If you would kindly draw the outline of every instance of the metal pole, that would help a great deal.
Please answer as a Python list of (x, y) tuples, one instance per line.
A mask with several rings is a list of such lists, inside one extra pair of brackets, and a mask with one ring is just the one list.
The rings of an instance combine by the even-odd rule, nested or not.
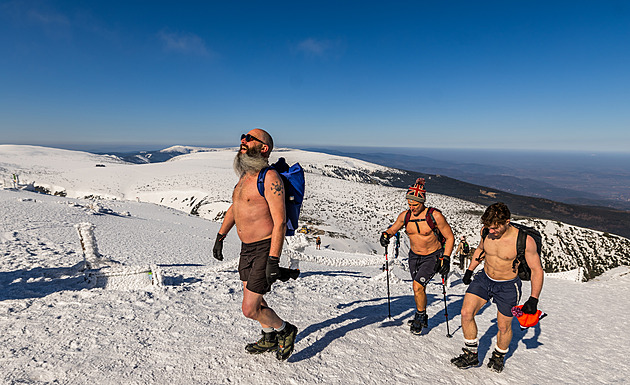
[(387, 246), (386, 248), (385, 246), (385, 254), (386, 262), (385, 266), (387, 278), (387, 287), (388, 307), (388, 316), (391, 320), (391, 316), (390, 297), (389, 276), (388, 257)]
[(445, 335), (449, 338), (452, 338), (452, 335), (450, 333), (448, 322), (447, 300), (446, 297), (445, 279), (442, 275), (443, 294), (444, 298), (445, 310), (445, 314), (447, 330), (447, 335)]

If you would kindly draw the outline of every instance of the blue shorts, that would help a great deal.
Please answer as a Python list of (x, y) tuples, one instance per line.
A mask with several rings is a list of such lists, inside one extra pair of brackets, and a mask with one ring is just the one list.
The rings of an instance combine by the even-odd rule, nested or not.
[(418, 255), (411, 251), (409, 251), (409, 267), (412, 279), (422, 285), (426, 287), (431, 278), (435, 275), (435, 266), (438, 258), (442, 258), (443, 250), (441, 247), (440, 249), (428, 255), (424, 256)]
[(466, 292), (473, 294), (487, 301), (493, 298), (499, 312), (508, 317), (513, 316), (511, 311), (512, 307), (516, 306), (520, 300), (522, 283), (519, 277), (506, 281), (496, 281), (489, 278), (483, 269), (475, 274), (474, 278)]

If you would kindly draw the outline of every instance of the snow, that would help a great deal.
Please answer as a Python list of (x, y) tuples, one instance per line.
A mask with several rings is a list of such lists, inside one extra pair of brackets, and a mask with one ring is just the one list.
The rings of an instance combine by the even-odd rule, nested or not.
[[(513, 322), (514, 336), (503, 373), (493, 373), (484, 366), (460, 371), (448, 361), (460, 352), (463, 342), (459, 313), (466, 288), (455, 266), (448, 283), (448, 327), (454, 338), (447, 338), (441, 282), (435, 279), (428, 285), (429, 334), (419, 336), (410, 335), (406, 321), (413, 315), (413, 297), (406, 265), (406, 235), (398, 258), (389, 252), (391, 319), (387, 319), (387, 276), (381, 269), (385, 260), (376, 229), (385, 228), (404, 207), (399, 189), (364, 184), (309, 173), (304, 215), (311, 218), (314, 228), (344, 235), (341, 239), (323, 235), (322, 250), (316, 250), (312, 239), (302, 233), (286, 244), (281, 264), (285, 266), (297, 259), (302, 273), (298, 279), (276, 284), (266, 300), (279, 315), (299, 327), (294, 355), (282, 363), (271, 354), (252, 356), (243, 351), (244, 344), (259, 339), (259, 325), (241, 315), (242, 286), (236, 268), (240, 244), (234, 231), (225, 239), (224, 262), (215, 261), (210, 254), (220, 222), (212, 221), (217, 212), (207, 211), (205, 217), (186, 214), (180, 201), (204, 198), (190, 192), (201, 191), (209, 202), (229, 201), (236, 178), (231, 169), (232, 151), (191, 153), (162, 164), (137, 165), (123, 164), (112, 158), (40, 148), (7, 149), (0, 145), (0, 168), (20, 173), (22, 183), (39, 182), (64, 187), (67, 198), (12, 189), (0, 190), (0, 384), (230, 384), (358, 384), (404, 384), (433, 382), (450, 384), (563, 383), (627, 383), (629, 374), (625, 347), (630, 346), (629, 321), (630, 267), (620, 266), (586, 283), (578, 282), (568, 273), (560, 277), (547, 275), (539, 307), (549, 315), (536, 327), (523, 331)], [(154, 268), (157, 284), (108, 286), (93, 285), (83, 270), (87, 256), (107, 260), (112, 270), (132, 275)], [(433, 201), (473, 245), (478, 237), (478, 217), (470, 213), (479, 206), (432, 195)], [(478, 315), (480, 357), (487, 363), (496, 335), (496, 307), (488, 304)], [(93, 238), (85, 255), (79, 237), (79, 229), (91, 228)], [(310, 158), (316, 170), (324, 169), (317, 154), (309, 153), (299, 159), (302, 164)], [(97, 201), (83, 199), (83, 193), (117, 198)], [(343, 159), (354, 168), (381, 167)], [(298, 152), (278, 153), (290, 162)], [(524, 299), (529, 295), (529, 283), (524, 283)]]

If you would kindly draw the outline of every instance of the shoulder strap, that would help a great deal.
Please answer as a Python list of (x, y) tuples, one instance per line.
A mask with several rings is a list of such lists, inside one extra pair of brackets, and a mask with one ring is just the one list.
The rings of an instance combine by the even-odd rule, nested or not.
[(524, 258), (525, 256), (526, 243), (527, 235), (523, 230), (519, 228), (518, 230), (517, 245), (516, 243), (517, 251), (517, 258)]
[(410, 209), (408, 210), (407, 211), (405, 215), (404, 222), (405, 226), (409, 223), (411, 215), (411, 211)]
[(264, 182), (267, 171), (271, 168), (270, 166), (264, 168), (259, 172), (257, 180), (257, 184), (258, 190), (260, 195), (264, 197)]
[(482, 240), (486, 240), (485, 239), (488, 235), (489, 234), (489, 230), (488, 228), (484, 226), (482, 230)]
[(426, 217), (426, 221), (429, 226), (432, 230), (435, 230), (436, 226), (436, 222), (434, 216), (433, 217), (433, 212), (437, 210), (437, 209), (430, 207), (429, 207), (427, 211)]

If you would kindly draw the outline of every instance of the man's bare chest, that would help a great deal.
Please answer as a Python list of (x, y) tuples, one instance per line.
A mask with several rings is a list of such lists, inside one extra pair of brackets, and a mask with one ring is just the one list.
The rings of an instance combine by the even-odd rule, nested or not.
[(233, 203), (237, 204), (261, 200), (261, 201), (265, 199), (260, 195), (257, 186), (257, 181), (255, 177), (247, 176), (243, 176), (239, 181), (235, 187), (232, 195)]
[(494, 240), (486, 237), (484, 244), (484, 250), (487, 258), (497, 258), (501, 260), (510, 261), (515, 259), (517, 255), (516, 244), (516, 239), (505, 239)]
[(406, 226), (405, 230), (408, 235), (415, 235), (426, 236), (431, 235), (433, 231), (427, 223), (425, 218), (419, 218), (417, 219), (410, 219)]

